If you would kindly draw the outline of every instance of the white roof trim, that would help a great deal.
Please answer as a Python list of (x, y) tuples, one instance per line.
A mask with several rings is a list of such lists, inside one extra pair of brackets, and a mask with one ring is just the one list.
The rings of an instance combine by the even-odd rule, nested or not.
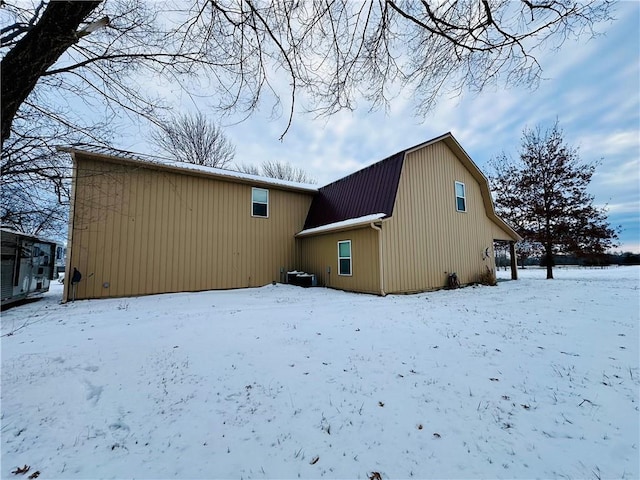
[(379, 220), (385, 217), (386, 213), (377, 213), (333, 223), (325, 225), (304, 230), (295, 235), (297, 237), (302, 237), (322, 233), (326, 233), (337, 230), (348, 229), (359, 226), (365, 225), (374, 221)]

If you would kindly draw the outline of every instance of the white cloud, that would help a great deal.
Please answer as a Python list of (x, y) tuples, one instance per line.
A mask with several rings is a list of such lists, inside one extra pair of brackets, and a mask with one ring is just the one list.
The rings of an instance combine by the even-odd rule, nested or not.
[(632, 167), (635, 165), (635, 171), (637, 174), (640, 160), (639, 156), (640, 152), (640, 133), (636, 130), (628, 130), (624, 131), (615, 131), (604, 133), (585, 133), (584, 136), (579, 138), (580, 151), (583, 155), (597, 158), (598, 156), (606, 158), (608, 157), (623, 156), (631, 159), (621, 164), (629, 173), (633, 173)]
[(610, 214), (635, 214), (636, 216), (640, 216), (640, 200), (629, 201), (631, 202), (619, 203), (614, 203), (606, 204), (606, 208)]

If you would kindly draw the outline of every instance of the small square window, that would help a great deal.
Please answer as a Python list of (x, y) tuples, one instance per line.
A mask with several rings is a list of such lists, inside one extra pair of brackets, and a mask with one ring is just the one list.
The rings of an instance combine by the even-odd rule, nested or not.
[(269, 191), (266, 189), (257, 188), (253, 187), (252, 190), (252, 216), (257, 217), (268, 218), (268, 203)]
[(338, 242), (338, 274), (342, 276), (352, 276), (351, 240), (347, 241), (342, 241)]
[(455, 182), (456, 207), (456, 210), (460, 212), (466, 212), (466, 202), (465, 187), (464, 183), (460, 182)]

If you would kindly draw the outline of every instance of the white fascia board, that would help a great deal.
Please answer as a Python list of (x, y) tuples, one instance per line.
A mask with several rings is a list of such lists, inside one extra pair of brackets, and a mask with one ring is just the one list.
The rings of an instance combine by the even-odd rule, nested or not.
[(317, 234), (326, 233), (338, 230), (349, 229), (355, 227), (362, 226), (381, 219), (387, 215), (383, 213), (377, 213), (333, 223), (325, 225), (304, 230), (294, 236), (298, 238)]

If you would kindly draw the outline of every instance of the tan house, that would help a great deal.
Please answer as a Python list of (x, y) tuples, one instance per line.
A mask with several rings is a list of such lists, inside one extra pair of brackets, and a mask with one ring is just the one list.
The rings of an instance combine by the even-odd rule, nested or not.
[[(75, 299), (130, 296), (174, 292), (250, 287), (286, 281), (288, 271), (296, 269), (315, 275), (318, 284), (345, 290), (378, 294), (416, 292), (445, 287), (449, 274), (455, 272), (462, 284), (476, 282), (486, 271), (495, 271), (493, 240), (510, 242), (514, 259), (514, 244), (521, 237), (494, 213), (487, 180), (450, 133), (399, 153), (322, 188), (189, 164), (149, 161), (133, 154), (95, 149), (67, 149), (74, 161), (67, 272), (77, 267), (83, 274)], [(71, 290), (65, 285), (64, 300), (71, 298)], [(513, 262), (512, 277), (517, 278)]]

